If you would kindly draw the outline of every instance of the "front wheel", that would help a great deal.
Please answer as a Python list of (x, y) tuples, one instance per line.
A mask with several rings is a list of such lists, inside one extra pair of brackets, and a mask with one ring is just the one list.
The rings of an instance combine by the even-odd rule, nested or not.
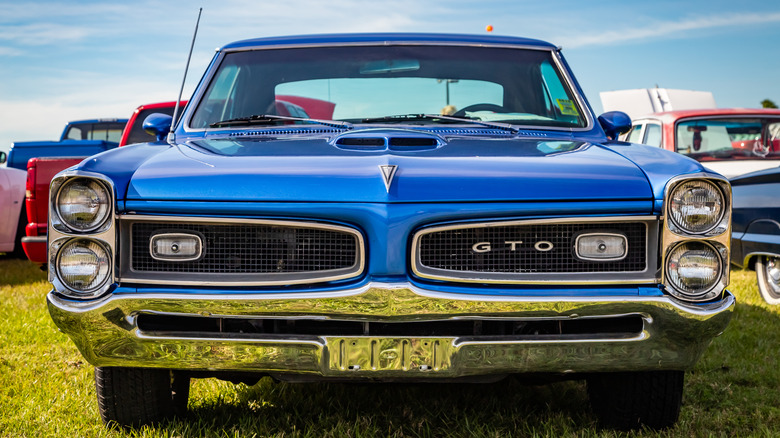
[(170, 370), (162, 369), (110, 367), (95, 367), (95, 381), (100, 414), (105, 424), (114, 424), (124, 427), (136, 427), (161, 421), (186, 412), (190, 378)]
[(755, 267), (758, 285), (759, 290), (763, 298), (767, 303), (776, 305), (780, 303), (780, 257), (776, 256), (761, 256), (757, 259)]
[(593, 411), (605, 426), (623, 430), (634, 429), (644, 426), (654, 429), (662, 429), (674, 425), (678, 419), (681, 406), (684, 381), (684, 371), (650, 371), (642, 372), (605, 373), (591, 376), (587, 380), (588, 393)]

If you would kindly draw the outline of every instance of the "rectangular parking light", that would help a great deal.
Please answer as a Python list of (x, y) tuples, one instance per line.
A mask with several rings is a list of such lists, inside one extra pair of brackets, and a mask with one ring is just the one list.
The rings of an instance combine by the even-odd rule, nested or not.
[(626, 235), (615, 233), (588, 233), (579, 235), (576, 239), (575, 245), (576, 255), (579, 259), (587, 261), (614, 261), (621, 260), (626, 257), (628, 250), (628, 244)]

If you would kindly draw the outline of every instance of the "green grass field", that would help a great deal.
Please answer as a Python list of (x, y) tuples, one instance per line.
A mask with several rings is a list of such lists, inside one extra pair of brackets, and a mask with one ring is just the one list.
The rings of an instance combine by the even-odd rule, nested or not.
[(0, 437), (193, 437), (421, 437), (458, 436), (501, 437), (618, 436), (711, 437), (780, 436), (780, 308), (766, 305), (758, 294), (753, 271), (733, 271), (730, 289), (739, 299), (735, 317), (726, 332), (715, 340), (694, 370), (688, 373), (680, 422), (672, 429), (663, 432), (639, 431), (626, 434), (599, 429), (589, 409), (584, 383), (575, 381), (533, 386), (513, 381), (487, 385), (406, 385), (284, 384), (265, 379), (255, 386), (235, 385), (211, 379), (193, 381), (187, 418), (129, 432), (107, 429), (99, 419), (91, 366), (84, 362), (74, 345), (52, 323), (45, 307), (45, 296), (50, 287), (44, 273), (27, 261), (0, 258)]

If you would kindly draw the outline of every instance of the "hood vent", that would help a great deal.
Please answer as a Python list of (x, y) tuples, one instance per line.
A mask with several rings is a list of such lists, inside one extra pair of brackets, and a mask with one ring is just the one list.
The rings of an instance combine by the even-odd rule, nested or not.
[(444, 141), (440, 137), (431, 135), (422, 135), (415, 133), (411, 135), (406, 133), (399, 135), (356, 133), (351, 133), (341, 136), (336, 139), (334, 143), (338, 148), (350, 150), (373, 151), (393, 150), (398, 151), (418, 151), (435, 149), (443, 145)]

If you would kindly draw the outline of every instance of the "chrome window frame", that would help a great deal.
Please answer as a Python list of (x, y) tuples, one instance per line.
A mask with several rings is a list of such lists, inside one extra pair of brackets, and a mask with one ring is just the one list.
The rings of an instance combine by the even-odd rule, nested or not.
[[(433, 280), (464, 283), (507, 284), (530, 285), (534, 284), (579, 285), (588, 285), (601, 284), (605, 285), (624, 284), (656, 284), (660, 282), (658, 259), (658, 243), (660, 239), (660, 218), (656, 216), (618, 216), (614, 217), (576, 217), (541, 219), (476, 222), (434, 226), (416, 231), (413, 236), (411, 248), (411, 268), (414, 275), (420, 278)], [(567, 223), (602, 224), (607, 225), (618, 222), (630, 222), (643, 223), (645, 227), (646, 266), (644, 271), (565, 273), (560, 272), (544, 273), (498, 273), (467, 271), (457, 271), (423, 266), (420, 260), (420, 246), (422, 237), (432, 233), (460, 229), (502, 227), (506, 226)]]
[[(240, 286), (276, 286), (321, 283), (356, 278), (362, 276), (365, 270), (366, 253), (365, 240), (361, 231), (353, 227), (309, 221), (236, 218), (136, 215), (119, 215), (117, 226), (120, 230), (120, 234), (117, 277), (117, 281), (127, 283), (164, 285), (221, 286), (229, 287)], [(131, 225), (136, 222), (179, 223), (195, 223), (225, 225), (242, 224), (265, 225), (320, 229), (343, 232), (352, 235), (356, 241), (355, 263), (349, 268), (298, 273), (221, 273), (136, 271), (131, 269), (131, 246), (132, 240)], [(209, 248), (203, 248), (204, 253)]]

